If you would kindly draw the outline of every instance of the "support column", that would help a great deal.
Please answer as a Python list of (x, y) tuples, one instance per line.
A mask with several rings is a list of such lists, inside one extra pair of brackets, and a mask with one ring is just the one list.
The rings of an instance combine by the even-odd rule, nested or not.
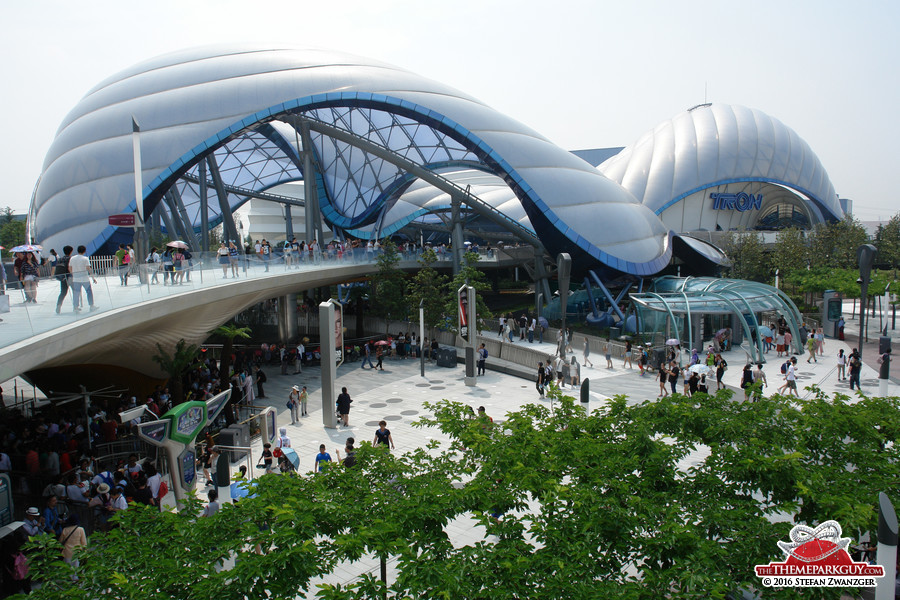
[(300, 132), (302, 148), (304, 192), (305, 214), (305, 240), (307, 244), (316, 237), (316, 217), (318, 202), (316, 185), (315, 168), (313, 160), (312, 145), (308, 124), (305, 120), (300, 120)]
[(283, 207), (285, 211), (285, 223), (286, 239), (289, 243), (294, 237), (292, 215), (292, 206), (284, 203)]
[(336, 361), (336, 351), (334, 335), (335, 325), (335, 309), (332, 302), (321, 302), (319, 306), (319, 325), (321, 364), (321, 381), (323, 425), (327, 428), (335, 429), (337, 426), (335, 405), (337, 396), (335, 387)]
[(168, 194), (166, 194), (161, 202), (159, 203), (155, 212), (166, 226), (168, 237), (173, 238), (181, 237), (181, 233), (176, 227), (174, 222), (170, 214), (168, 204)]
[(233, 240), (239, 240), (237, 229), (235, 225), (231, 208), (228, 202), (227, 192), (225, 189), (214, 154), (210, 153), (206, 158), (209, 167), (209, 171), (215, 187), (223, 223), (223, 227), (226, 239)]
[(291, 293), (283, 296), (278, 299), (278, 321), (279, 337), (281, 342), (287, 344), (298, 337), (298, 325), (296, 305), (297, 303), (297, 294)]
[(201, 160), (198, 165), (199, 187), (199, 199), (201, 223), (201, 248), (204, 252), (209, 251), (209, 232), (208, 209), (207, 169), (206, 160)]
[(464, 239), (462, 226), (460, 218), (461, 200), (457, 197), (452, 197), (451, 202), (451, 239), (453, 258), (453, 275), (458, 274), (460, 270), (464, 252)]
[[(538, 293), (542, 294), (544, 303), (549, 303), (552, 298), (548, 281), (549, 277), (543, 261), (543, 254), (535, 250), (535, 280), (536, 302)], [(541, 313), (542, 312), (539, 308), (537, 312)]]
[(197, 243), (189, 223), (185, 221), (187, 214), (182, 204), (179, 208), (180, 200), (180, 195), (173, 185), (165, 195), (167, 205), (169, 209), (169, 213), (172, 219), (176, 229), (183, 240), (194, 248), (198, 248)]

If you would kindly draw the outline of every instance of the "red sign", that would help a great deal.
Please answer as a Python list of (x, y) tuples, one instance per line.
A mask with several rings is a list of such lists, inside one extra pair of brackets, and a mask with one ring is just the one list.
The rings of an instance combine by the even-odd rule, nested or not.
[(110, 215), (108, 218), (108, 223), (110, 226), (123, 227), (131, 227), (135, 226), (136, 219), (134, 213), (128, 213), (124, 214)]

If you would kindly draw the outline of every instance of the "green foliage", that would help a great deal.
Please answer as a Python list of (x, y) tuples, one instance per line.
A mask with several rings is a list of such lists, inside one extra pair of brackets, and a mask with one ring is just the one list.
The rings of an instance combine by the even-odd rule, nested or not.
[(476, 252), (465, 252), (459, 271), (448, 284), (444, 313), (451, 316), (451, 329), (455, 331), (457, 322), (456, 316), (458, 312), (458, 291), (466, 282), (476, 290), (476, 312), (478, 321), (491, 319), (493, 315), (483, 298), (484, 293), (491, 291), (491, 287), (484, 272), (478, 269), (477, 265), (481, 257)]
[(808, 236), (810, 252), (809, 257), (811, 267), (853, 269), (858, 267), (856, 255), (859, 246), (868, 242), (868, 236), (862, 224), (851, 215), (846, 215), (842, 220), (834, 223), (816, 225)]
[(432, 331), (443, 322), (445, 305), (444, 300), (446, 296), (447, 278), (436, 271), (432, 265), (438, 260), (434, 250), (428, 246), (417, 261), (422, 266), (409, 282), (407, 300), (408, 298), (408, 313), (412, 315), (418, 314), (418, 309), (421, 301), (424, 309), (424, 321), (427, 328)]
[(7, 249), (3, 251), (6, 257), (10, 256), (9, 249), (25, 243), (26, 239), (26, 225), (25, 221), (19, 220), (10, 220), (0, 225), (0, 245)]
[(888, 265), (894, 268), (900, 267), (900, 212), (892, 217), (887, 224), (879, 226), (876, 232), (875, 241), (875, 245), (878, 250), (877, 262)]
[(396, 245), (387, 237), (382, 243), (382, 252), (377, 258), (378, 271), (373, 277), (375, 301), (372, 306), (374, 313), (379, 317), (400, 319), (406, 316), (405, 279), (403, 272), (398, 268), (400, 257)]
[(796, 272), (807, 268), (809, 257), (809, 247), (803, 231), (796, 228), (791, 228), (778, 231), (776, 235), (776, 241), (772, 251), (770, 261), (773, 270), (778, 268), (781, 277), (785, 278)]
[(721, 248), (731, 262), (727, 276), (732, 278), (763, 282), (767, 282), (769, 278), (770, 268), (767, 254), (764, 249), (761, 237), (757, 231), (746, 231), (728, 232), (722, 237)]
[(184, 394), (182, 377), (194, 362), (199, 354), (199, 347), (193, 344), (188, 345), (183, 338), (177, 342), (174, 349), (170, 352), (166, 351), (161, 345), (157, 343), (157, 353), (152, 356), (152, 360), (158, 364), (163, 371), (169, 375), (174, 405), (184, 401)]
[[(360, 574), (348, 584), (318, 584), (319, 599), (394, 598), (534, 599), (583, 598), (671, 599), (720, 598), (740, 588), (760, 588), (752, 566), (784, 557), (775, 542), (787, 539), (793, 521), (813, 525), (836, 518), (848, 536), (876, 528), (876, 492), (900, 498), (900, 449), (893, 443), (900, 434), (900, 399), (827, 398), (817, 389), (809, 400), (777, 396), (746, 403), (733, 402), (730, 391), (691, 399), (678, 395), (636, 405), (619, 396), (589, 414), (579, 403), (553, 389), (554, 406), (527, 405), (498, 422), (475, 418), (468, 406), (443, 400), (426, 406), (435, 415), (418, 425), (439, 427), (451, 440), (399, 455), (363, 442), (352, 469), (331, 462), (322, 473), (299, 476), (263, 475), (254, 484), (253, 495), (209, 518), (196, 518), (201, 503), (191, 497), (180, 514), (133, 507), (115, 516), (119, 527), (107, 534), (95, 534), (83, 554), (78, 583), (66, 584), (56, 541), (34, 551), (37, 576), (54, 582), (33, 593), (33, 598), (162, 598), (195, 599), (292, 598), (310, 593), (311, 582), (336, 570)], [(389, 558), (396, 573), (385, 585), (354, 562), (364, 557)], [(480, 524), (484, 536), (473, 541), (450, 540), (448, 530)], [(815, 596), (836, 599), (849, 590), (822, 589)], [(805, 591), (786, 589), (771, 597), (800, 599)]]
[[(788, 276), (787, 281), (798, 291), (805, 294), (820, 294), (826, 290), (833, 290), (841, 293), (848, 298), (859, 297), (861, 292), (860, 286), (857, 282), (859, 275), (858, 269), (847, 269), (818, 267), (813, 269), (796, 271)], [(871, 297), (884, 294), (886, 287), (892, 279), (891, 273), (883, 271), (872, 271), (867, 295)]]
[(233, 352), (234, 338), (249, 339), (251, 336), (251, 328), (247, 327), (241, 327), (236, 324), (227, 323), (218, 327), (210, 333), (224, 337), (223, 346), (220, 361), (220, 379), (224, 387), (228, 385), (230, 377), (231, 356)]

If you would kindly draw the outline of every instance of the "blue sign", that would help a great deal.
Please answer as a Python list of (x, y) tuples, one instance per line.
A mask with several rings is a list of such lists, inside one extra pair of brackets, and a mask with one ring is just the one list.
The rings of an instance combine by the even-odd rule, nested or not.
[(740, 192), (736, 194), (732, 193), (711, 193), (710, 197), (713, 201), (713, 210), (735, 210), (742, 212), (754, 209), (760, 210), (763, 197), (761, 193), (756, 195)]
[(187, 448), (179, 457), (181, 476), (185, 488), (190, 488), (191, 487), (196, 476), (196, 471), (195, 467), (196, 455), (192, 449)]

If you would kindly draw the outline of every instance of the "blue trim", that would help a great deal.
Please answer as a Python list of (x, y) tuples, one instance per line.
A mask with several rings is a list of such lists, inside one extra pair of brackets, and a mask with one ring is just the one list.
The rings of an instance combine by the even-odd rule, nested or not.
[[(561, 220), (504, 158), (495, 151), (483, 140), (449, 117), (406, 100), (380, 94), (353, 92), (331, 92), (291, 100), (259, 111), (231, 125), (198, 144), (155, 177), (143, 190), (145, 208), (148, 200), (158, 202), (163, 190), (175, 182), (185, 166), (191, 167), (203, 156), (245, 131), (261, 123), (266, 123), (287, 112), (298, 112), (336, 106), (366, 108), (385, 110), (415, 120), (451, 137), (477, 156), (490, 169), (505, 181), (519, 199), (545, 246), (554, 250), (574, 252), (582, 261), (592, 257), (614, 270), (633, 275), (643, 275), (661, 271), (670, 261), (672, 250), (670, 238), (662, 255), (644, 263), (625, 261), (605, 252), (582, 238), (572, 239), (573, 232), (564, 225), (556, 226)], [(95, 241), (101, 244), (112, 235), (105, 230)]]
[(769, 183), (781, 185), (802, 193), (810, 199), (823, 214), (827, 215), (836, 220), (840, 218), (826, 207), (823, 201), (810, 191), (798, 185), (777, 179), (761, 177), (740, 177), (726, 179), (713, 182), (699, 186), (681, 194), (672, 199), (655, 211), (655, 215), (661, 215), (665, 210), (689, 196), (700, 191), (721, 185), (725, 185), (733, 183), (754, 182)]

